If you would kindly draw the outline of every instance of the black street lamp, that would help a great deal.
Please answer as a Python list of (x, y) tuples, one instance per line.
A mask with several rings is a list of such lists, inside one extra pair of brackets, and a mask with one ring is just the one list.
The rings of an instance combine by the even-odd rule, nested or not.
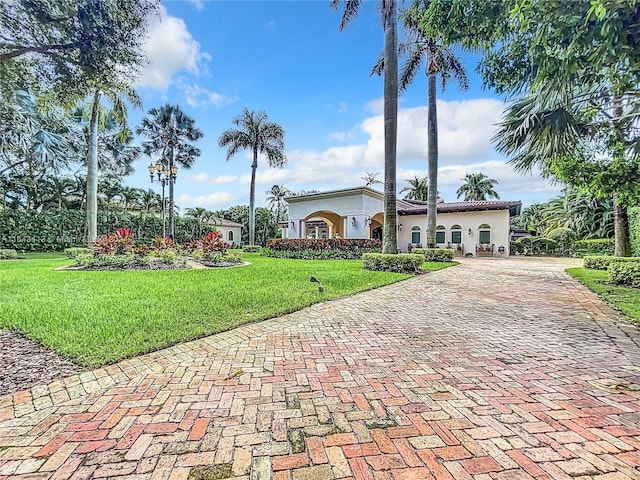
[[(166, 224), (165, 220), (166, 216), (165, 186), (168, 185), (172, 187), (176, 180), (178, 171), (178, 167), (174, 165), (169, 166), (165, 166), (161, 160), (157, 160), (155, 164), (150, 163), (148, 167), (151, 182), (153, 183), (155, 173), (162, 187), (162, 214), (163, 234), (163, 238), (166, 237)], [(170, 188), (170, 210), (169, 214), (170, 220), (170, 230), (169, 235), (173, 240), (174, 236), (173, 207), (173, 189)]]

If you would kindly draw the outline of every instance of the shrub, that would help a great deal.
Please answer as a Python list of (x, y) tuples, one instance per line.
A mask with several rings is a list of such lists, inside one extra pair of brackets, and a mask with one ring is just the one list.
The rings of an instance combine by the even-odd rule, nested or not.
[(68, 258), (72, 259), (76, 259), (78, 255), (85, 254), (91, 254), (91, 250), (89, 248), (81, 247), (71, 247), (73, 248), (68, 248), (64, 249), (64, 253)]
[(570, 253), (571, 257), (583, 257), (587, 255), (614, 255), (614, 239), (588, 239), (586, 240), (579, 240), (573, 243)]
[(97, 238), (96, 241), (91, 243), (90, 246), (94, 253), (94, 255), (110, 255), (108, 254), (122, 255), (130, 253), (134, 247), (134, 242), (130, 230), (126, 228), (119, 228), (116, 232), (110, 235), (105, 234)]
[(163, 249), (158, 252), (158, 256), (164, 264), (175, 264), (178, 256), (176, 251), (172, 249)]
[(261, 246), (257, 245), (245, 245), (242, 247), (242, 251), (248, 253), (254, 253), (261, 252), (262, 248)]
[(628, 209), (629, 226), (629, 233), (631, 245), (631, 254), (635, 256), (640, 256), (640, 207), (634, 207)]
[(261, 255), (266, 256), (280, 258), (313, 259), (361, 259), (364, 253), (380, 252), (381, 242), (377, 240), (365, 239), (273, 239), (267, 242), (267, 247), (261, 250)]
[(403, 273), (415, 273), (419, 271), (419, 267), (424, 263), (424, 255), (420, 254), (392, 254), (370, 253), (364, 253), (362, 257), (364, 269), (376, 271), (383, 271)]
[[(608, 274), (609, 282), (616, 284), (626, 285), (637, 288), (640, 288), (640, 261), (636, 261), (632, 262), (611, 262), (608, 268)], [(626, 257), (617, 257), (621, 259)]]
[(78, 253), (74, 259), (75, 260), (77, 265), (85, 267), (89, 267), (95, 264), (96, 260), (92, 252), (88, 252), (84, 253)]
[(224, 262), (233, 263), (237, 263), (239, 264), (243, 262), (242, 253), (242, 252), (235, 251), (237, 252), (230, 252), (228, 250), (223, 259)]
[(517, 240), (522, 249), (522, 253), (526, 255), (556, 255), (560, 253), (560, 248), (557, 242), (552, 239), (544, 237), (522, 237)]
[(448, 262), (453, 260), (455, 253), (455, 249), (427, 248), (413, 248), (412, 253), (424, 255), (424, 260), (427, 262)]
[(575, 240), (576, 236), (575, 232), (569, 228), (565, 227), (559, 227), (550, 231), (546, 236), (548, 238), (556, 242), (558, 246), (558, 253), (564, 256), (568, 256), (572, 245)]
[(156, 253), (169, 249), (173, 251), (176, 249), (176, 245), (174, 241), (169, 237), (155, 237), (153, 240), (153, 247), (156, 251)]
[(617, 263), (640, 262), (640, 257), (618, 257), (607, 255), (603, 255), (601, 256), (585, 256), (583, 260), (584, 264), (584, 268), (588, 269), (603, 270), (607, 270), (609, 266), (613, 263)]
[(0, 259), (17, 259), (18, 255), (17, 256), (17, 251), (13, 249), (0, 249)]

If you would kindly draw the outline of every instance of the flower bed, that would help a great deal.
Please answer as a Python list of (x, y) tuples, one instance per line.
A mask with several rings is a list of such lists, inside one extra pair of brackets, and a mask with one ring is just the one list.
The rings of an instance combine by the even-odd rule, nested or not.
[(268, 241), (266, 247), (261, 251), (261, 255), (270, 257), (283, 258), (310, 259), (361, 259), (364, 253), (375, 253), (380, 252), (381, 246), (381, 242), (377, 240), (367, 239), (343, 239), (336, 238), (332, 239), (273, 239)]

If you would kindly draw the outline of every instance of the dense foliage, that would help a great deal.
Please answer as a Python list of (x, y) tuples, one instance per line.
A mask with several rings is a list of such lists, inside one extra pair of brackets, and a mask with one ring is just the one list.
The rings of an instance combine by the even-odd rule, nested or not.
[(364, 253), (371, 252), (379, 252), (381, 248), (381, 241), (370, 239), (273, 239), (267, 242), (266, 248), (262, 249), (261, 254), (267, 256), (281, 258), (316, 259), (360, 259)]
[(636, 288), (640, 288), (640, 261), (633, 262), (611, 262), (607, 270), (610, 283), (621, 285), (627, 285)]
[(640, 262), (640, 257), (616, 257), (612, 255), (602, 255), (598, 256), (584, 256), (584, 268), (589, 269), (603, 270), (607, 270), (612, 263), (624, 262)]
[(451, 249), (431, 248), (412, 248), (411, 253), (424, 255), (424, 261), (429, 262), (448, 262), (454, 260), (455, 250)]
[(421, 265), (424, 263), (424, 255), (420, 254), (393, 254), (371, 253), (362, 254), (363, 268), (367, 270), (406, 273), (418, 273)]

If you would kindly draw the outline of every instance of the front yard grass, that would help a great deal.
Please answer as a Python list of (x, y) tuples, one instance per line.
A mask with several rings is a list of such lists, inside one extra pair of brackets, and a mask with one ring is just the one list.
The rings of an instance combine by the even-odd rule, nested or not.
[(570, 268), (566, 270), (568, 274), (586, 286), (635, 321), (640, 322), (640, 290), (634, 288), (607, 284), (608, 276), (606, 271), (580, 268)]
[[(40, 342), (58, 353), (89, 367), (101, 366), (126, 358), (229, 329), (245, 323), (274, 317), (300, 309), (323, 300), (344, 296), (406, 279), (410, 275), (362, 270), (362, 261), (327, 261), (289, 260), (261, 257), (257, 254), (244, 254), (249, 266), (220, 269), (141, 271), (53, 271), (54, 267), (71, 264), (70, 260), (57, 260), (50, 258), (3, 261), (0, 266), (0, 328), (15, 329)], [(325, 286), (325, 293), (319, 294), (317, 284), (308, 281), (312, 274)], [(448, 264), (425, 264), (424, 269), (437, 269), (452, 265)]]

